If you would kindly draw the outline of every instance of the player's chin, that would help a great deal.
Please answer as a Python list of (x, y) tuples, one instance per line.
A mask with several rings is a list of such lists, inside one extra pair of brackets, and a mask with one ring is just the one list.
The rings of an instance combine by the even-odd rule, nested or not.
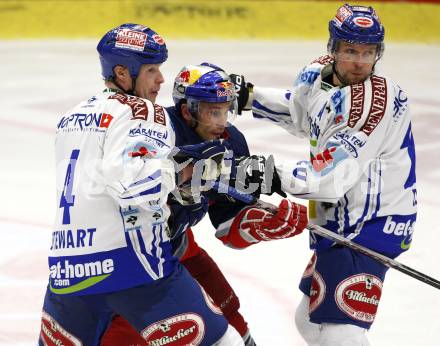
[(148, 100), (152, 101), (151, 102), (155, 103), (158, 95), (158, 92), (149, 92), (148, 95)]
[(350, 80), (350, 84), (356, 84), (364, 82), (367, 78), (368, 76), (364, 74), (352, 74)]

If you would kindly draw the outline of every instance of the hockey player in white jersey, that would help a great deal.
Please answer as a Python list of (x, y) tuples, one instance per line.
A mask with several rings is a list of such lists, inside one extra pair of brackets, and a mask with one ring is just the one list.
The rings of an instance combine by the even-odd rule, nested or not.
[[(307, 138), (310, 144), (310, 158), (301, 162), (277, 164), (276, 169), (280, 177), (283, 190), (301, 198), (309, 199), (309, 216), (311, 222), (323, 226), (360, 244), (394, 258), (410, 247), (416, 215), (415, 151), (407, 96), (402, 89), (389, 78), (376, 71), (375, 66), (384, 51), (384, 28), (373, 8), (344, 4), (329, 23), (330, 38), (328, 44), (328, 55), (317, 59), (300, 72), (291, 91), (257, 87), (245, 82), (243, 76), (233, 75), (239, 95), (239, 109), (251, 109), (255, 118), (262, 118), (282, 127), (295, 136)], [(298, 329), (309, 345), (333, 346), (350, 345), (368, 345), (366, 331), (374, 321), (387, 268), (374, 260), (353, 250), (333, 244), (328, 240), (311, 234), (311, 247), (315, 252), (301, 280), (300, 287), (304, 297), (297, 310), (295, 319)]]
[[(59, 119), (56, 137), (57, 187), (57, 211), (49, 258), (49, 283), (44, 300), (39, 345), (99, 345), (101, 337), (114, 314), (120, 314), (132, 324), (149, 345), (243, 345), (241, 337), (226, 321), (219, 310), (209, 300), (200, 287), (172, 254), (167, 221), (169, 209), (166, 203), (169, 193), (176, 187), (176, 180), (190, 178), (192, 171), (175, 172), (175, 162), (169, 157), (174, 150), (175, 135), (166, 109), (147, 100), (155, 98), (163, 80), (159, 67), (167, 58), (167, 48), (162, 37), (146, 26), (135, 24), (123, 24), (105, 34), (97, 46), (107, 89), (76, 106)], [(227, 149), (218, 140), (182, 148), (177, 154), (180, 158), (221, 159)]]

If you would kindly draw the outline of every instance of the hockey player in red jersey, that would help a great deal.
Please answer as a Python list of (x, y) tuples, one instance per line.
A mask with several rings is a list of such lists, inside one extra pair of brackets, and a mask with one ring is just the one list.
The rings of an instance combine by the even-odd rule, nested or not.
[[(172, 199), (168, 199), (171, 209), (170, 226), (173, 231), (174, 237), (172, 242), (175, 255), (219, 307), (230, 324), (239, 332), (247, 346), (255, 345), (246, 321), (239, 311), (240, 303), (237, 296), (218, 266), (205, 250), (198, 246), (190, 227), (196, 224), (208, 210), (212, 224), (217, 229), (216, 236), (226, 244), (235, 248), (243, 248), (262, 241), (292, 237), (302, 231), (307, 223), (306, 208), (286, 199), (282, 201), (275, 215), (257, 205), (249, 206), (224, 195), (211, 191), (198, 197), (202, 198), (199, 203), (192, 202), (183, 207)], [(249, 150), (244, 136), (238, 129), (227, 122), (227, 114), (234, 105), (235, 93), (229, 78), (222, 69), (212, 64), (206, 64), (186, 66), (180, 71), (175, 80), (173, 95), (175, 107), (166, 108), (176, 133), (176, 145), (195, 144), (205, 141), (221, 138), (227, 140), (236, 157), (249, 157)], [(118, 345), (122, 342), (130, 344), (142, 344), (142, 340), (134, 332), (128, 323), (120, 317), (116, 317), (103, 339), (103, 346)]]

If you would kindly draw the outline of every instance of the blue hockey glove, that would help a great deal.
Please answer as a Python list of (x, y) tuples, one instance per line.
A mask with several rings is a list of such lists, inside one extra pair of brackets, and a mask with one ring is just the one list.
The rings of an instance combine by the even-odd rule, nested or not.
[(170, 208), (171, 213), (168, 220), (168, 224), (170, 231), (170, 238), (173, 239), (181, 235), (190, 227), (194, 226), (203, 219), (208, 210), (208, 202), (207, 198), (202, 195), (200, 197), (200, 203), (191, 204), (183, 205), (172, 196), (170, 196), (168, 200), (168, 204)]
[[(198, 144), (186, 145), (174, 148), (169, 157), (174, 161), (177, 177), (176, 176), (178, 186), (188, 180), (188, 172), (187, 165), (194, 168), (192, 173), (196, 174), (196, 178), (200, 181), (200, 186), (204, 180), (204, 182), (209, 181), (215, 181), (223, 172), (221, 171), (228, 166), (233, 155), (232, 151), (228, 150), (229, 146), (227, 142), (223, 140), (215, 140), (203, 142)], [(185, 178), (181, 179), (183, 175)]]
[(221, 139), (217, 140), (207, 141), (201, 143), (181, 146), (175, 148), (170, 155), (174, 160), (176, 162), (179, 164), (183, 163), (189, 160), (193, 163), (199, 160), (205, 160), (210, 159), (214, 160), (218, 164), (222, 162), (223, 157), (228, 150), (226, 142)]

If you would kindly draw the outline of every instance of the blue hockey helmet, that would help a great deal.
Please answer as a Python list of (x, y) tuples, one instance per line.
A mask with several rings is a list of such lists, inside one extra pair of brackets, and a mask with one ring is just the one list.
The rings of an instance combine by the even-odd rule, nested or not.
[(230, 78), (223, 69), (213, 64), (207, 63), (206, 62), (199, 65), (185, 65), (178, 74), (175, 79), (173, 91), (173, 99), (176, 105), (183, 99), (213, 103), (217, 103), (233, 101), (237, 98), (236, 97), (234, 86)]
[(377, 51), (377, 60), (382, 56), (384, 48), (384, 28), (378, 16), (372, 7), (358, 6), (353, 6), (346, 4), (339, 8), (334, 18), (329, 23), (329, 30), (330, 36), (328, 44), (328, 53), (333, 55), (337, 48), (337, 41), (344, 41), (355, 44), (376, 44), (378, 48)]
[(127, 23), (119, 26), (111, 30), (104, 35), (98, 44), (97, 48), (100, 58), (102, 70), (102, 76), (106, 79), (110, 79), (114, 78), (114, 66), (121, 65), (127, 67), (132, 78), (136, 78), (139, 72), (140, 68), (143, 64), (159, 64), (165, 62), (169, 56), (165, 42), (162, 37), (150, 28), (143, 25)]
[(206, 62), (199, 65), (185, 65), (178, 74), (175, 79), (173, 91), (173, 98), (175, 105), (179, 108), (182, 101), (186, 101), (189, 110), (193, 117), (197, 118), (200, 102), (213, 103), (218, 103), (231, 102), (228, 118), (231, 122), (237, 113), (237, 99), (234, 85), (226, 72), (218, 66)]

